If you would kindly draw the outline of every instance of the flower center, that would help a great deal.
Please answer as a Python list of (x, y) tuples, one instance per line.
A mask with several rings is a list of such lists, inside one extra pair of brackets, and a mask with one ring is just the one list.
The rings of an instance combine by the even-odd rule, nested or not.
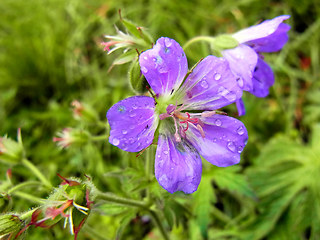
[(177, 105), (169, 104), (166, 109), (166, 113), (163, 113), (159, 115), (160, 121), (169, 117), (173, 118), (175, 126), (175, 132), (174, 136), (176, 141), (181, 143), (181, 138), (186, 138), (186, 133), (189, 128), (190, 125), (194, 126), (200, 133), (203, 138), (205, 137), (205, 134), (203, 130), (204, 123), (201, 121), (200, 117), (206, 117), (211, 116), (215, 114), (215, 111), (205, 112), (199, 113), (195, 113), (181, 112), (185, 109), (183, 104), (178, 108), (177, 109)]

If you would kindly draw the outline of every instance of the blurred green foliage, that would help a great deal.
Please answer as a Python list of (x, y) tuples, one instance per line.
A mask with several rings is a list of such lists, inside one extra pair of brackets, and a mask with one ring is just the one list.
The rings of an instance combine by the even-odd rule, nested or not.
[[(160, 210), (161, 220), (173, 239), (320, 239), (320, 186), (317, 179), (320, 174), (319, 130), (320, 114), (320, 57), (320, 6), (317, 0), (298, 1), (294, 0), (273, 1), (241, 0), (200, 0), (196, 1), (144, 0), (101, 0), (91, 1), (69, 0), (2, 0), (0, 4), (0, 136), (7, 135), (15, 140), (17, 128), (21, 128), (26, 157), (40, 169), (53, 185), (61, 183), (56, 173), (66, 176), (81, 176), (90, 173), (96, 186), (101, 190), (136, 199), (143, 199), (146, 189), (150, 189), (154, 208)], [(118, 14), (120, 8), (124, 17), (145, 28), (156, 39), (161, 36), (173, 38), (182, 45), (191, 38), (200, 35), (214, 36), (218, 34), (231, 33), (259, 22), (283, 14), (290, 14), (291, 18), (287, 22), (292, 26), (289, 42), (281, 52), (267, 55), (266, 59), (273, 67), (276, 77), (276, 82), (267, 98), (259, 99), (245, 93), (244, 98), (247, 114), (240, 118), (248, 128), (249, 140), (239, 165), (226, 168), (218, 168), (204, 162), (203, 178), (198, 191), (191, 195), (185, 195), (181, 193), (169, 194), (159, 186), (156, 180), (147, 176), (143, 156), (136, 158), (135, 154), (123, 152), (109, 144), (107, 140), (108, 129), (105, 117), (106, 112), (115, 102), (134, 94), (128, 82), (129, 63), (114, 67), (108, 72), (114, 60), (121, 55), (121, 49), (108, 56), (100, 44), (104, 35), (117, 35), (114, 25), (126, 32)], [(119, 205), (100, 203), (92, 213), (80, 234), (78, 239), (162, 239), (160, 233), (151, 220), (148, 213)], [(38, 204), (19, 192), (12, 192), (10, 199), (5, 194), (11, 187), (37, 178), (21, 164), (9, 165), (0, 162), (0, 206), (1, 210), (15, 212), (24, 211)], [(66, 126), (88, 131), (94, 136), (105, 136), (103, 141), (94, 138), (82, 145), (60, 150), (51, 139)], [(73, 239), (69, 233), (60, 223), (50, 229), (30, 228), (26, 235), (26, 239)], [(206, 43), (192, 45), (186, 52), (190, 66), (210, 53)], [(75, 99), (86, 105), (96, 119), (91, 121), (73, 117), (71, 103)], [(42, 198), (48, 197), (48, 190), (40, 185), (23, 189), (23, 192)], [(8, 168), (12, 169), (12, 177), (9, 181), (5, 176)], [(227, 108), (230, 115), (237, 115), (234, 106)]]

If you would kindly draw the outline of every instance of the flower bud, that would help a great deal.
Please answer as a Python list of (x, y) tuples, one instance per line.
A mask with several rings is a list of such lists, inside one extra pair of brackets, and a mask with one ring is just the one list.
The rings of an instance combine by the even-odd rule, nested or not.
[(23, 158), (24, 154), (24, 151), (21, 139), (21, 132), (19, 128), (18, 133), (18, 141), (15, 141), (5, 136), (4, 137), (0, 137), (0, 160), (6, 163), (16, 163), (20, 162)]
[(72, 128), (66, 128), (61, 132), (57, 133), (58, 137), (54, 137), (52, 141), (57, 142), (57, 145), (62, 148), (66, 148), (72, 145), (73, 146), (82, 145), (88, 142), (89, 138), (89, 133), (83, 130)]
[(147, 88), (146, 89), (147, 83), (147, 82), (144, 76), (141, 74), (140, 67), (138, 59), (134, 60), (136, 61), (133, 61), (130, 67), (128, 74), (129, 81), (130, 85), (134, 92), (138, 93), (142, 93), (146, 92)]
[(10, 238), (9, 235), (14, 236), (18, 233), (23, 226), (23, 221), (19, 219), (20, 218), (16, 215), (12, 214), (2, 214), (4, 215), (0, 215), (0, 239), (6, 239), (5, 236)]
[(77, 120), (83, 121), (87, 123), (93, 123), (98, 121), (98, 113), (90, 106), (86, 104), (80, 102), (76, 100), (74, 100), (71, 104), (73, 108), (73, 117)]

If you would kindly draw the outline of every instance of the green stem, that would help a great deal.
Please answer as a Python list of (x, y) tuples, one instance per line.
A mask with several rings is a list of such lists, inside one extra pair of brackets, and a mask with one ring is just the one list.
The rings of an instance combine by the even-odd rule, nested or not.
[(159, 229), (163, 237), (163, 239), (168, 240), (170, 239), (168, 234), (167, 233), (167, 232), (164, 227), (158, 215), (155, 211), (151, 210), (149, 212), (155, 223)]
[[(146, 159), (146, 174), (148, 183), (151, 183), (153, 174), (153, 166), (154, 152), (152, 147), (151, 145), (148, 151), (147, 150)], [(148, 186), (146, 190), (147, 191), (146, 194), (147, 202), (150, 203), (151, 203), (151, 196), (150, 189)]]
[(205, 41), (211, 43), (213, 42), (214, 38), (215, 37), (205, 36), (197, 36), (199, 37), (195, 37), (191, 39), (184, 44), (183, 49), (185, 50), (191, 45), (197, 42), (201, 41)]
[(99, 192), (96, 198), (98, 200), (103, 200), (116, 203), (123, 205), (126, 205), (132, 207), (136, 207), (148, 210), (149, 205), (143, 202), (131, 199), (120, 197), (109, 193), (105, 193)]
[(90, 137), (91, 141), (106, 141), (108, 139), (108, 135), (101, 135), (99, 136), (92, 136)]
[(8, 190), (8, 194), (10, 194), (22, 188), (36, 186), (38, 186), (42, 184), (37, 181), (28, 181), (23, 183), (22, 183), (15, 186)]
[(23, 198), (32, 202), (38, 203), (39, 204), (43, 204), (44, 202), (45, 201), (41, 199), (32, 195), (22, 192), (17, 191), (12, 194), (18, 197)]
[(52, 188), (52, 185), (51, 184), (47, 179), (34, 164), (27, 159), (23, 159), (22, 162), (26, 167), (34, 173), (43, 184), (49, 188)]

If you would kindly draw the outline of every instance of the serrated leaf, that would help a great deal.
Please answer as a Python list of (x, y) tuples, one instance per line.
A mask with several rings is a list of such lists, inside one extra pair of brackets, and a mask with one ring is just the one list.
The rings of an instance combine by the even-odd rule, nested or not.
[(234, 191), (246, 196), (251, 197), (255, 197), (255, 195), (248, 182), (245, 176), (235, 172), (240, 170), (241, 169), (237, 166), (234, 166), (226, 168), (221, 168), (215, 167), (211, 173), (213, 179), (219, 187), (219, 188), (228, 190), (232, 192)]
[(203, 175), (205, 176), (202, 176), (201, 182), (198, 189), (194, 194), (194, 204), (195, 206), (193, 211), (195, 215), (196, 221), (200, 229), (201, 234), (204, 239), (208, 239), (208, 235), (207, 231), (210, 220), (210, 215), (212, 204), (216, 202), (216, 197), (214, 193), (213, 187), (211, 185), (211, 177), (209, 176)]

